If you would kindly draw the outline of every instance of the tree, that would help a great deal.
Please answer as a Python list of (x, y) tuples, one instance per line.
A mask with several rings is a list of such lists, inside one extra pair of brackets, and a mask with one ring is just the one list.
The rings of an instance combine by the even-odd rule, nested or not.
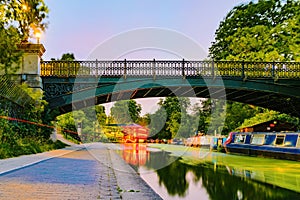
[(298, 36), (300, 29), (299, 25), (300, 7), (300, 2), (296, 0), (276, 1), (278, 0), (260, 0), (256, 3), (252, 2), (234, 7), (227, 15), (225, 19), (221, 22), (215, 34), (216, 35), (215, 40), (209, 50), (210, 56), (215, 60), (224, 60), (269, 61), (299, 61), (300, 45)]
[(183, 125), (185, 121), (187, 124), (187, 120), (183, 120), (183, 118), (187, 116), (187, 110), (190, 104), (190, 102), (188, 98), (168, 97), (163, 101), (158, 102), (166, 111), (167, 117), (166, 126), (166, 130), (170, 132), (169, 133), (167, 139), (173, 138), (177, 136), (179, 134), (179, 130), (181, 127), (181, 135), (186, 135), (182, 133), (184, 132), (189, 132), (189, 130), (183, 130)]
[(74, 61), (75, 59), (75, 57), (73, 53), (67, 53), (63, 54), (60, 60), (65, 61)]
[(192, 108), (193, 114), (192, 112), (194, 126), (198, 127), (197, 128), (197, 131), (199, 131), (203, 133), (207, 133), (209, 126), (209, 118), (211, 114), (211, 99), (205, 99), (207, 100), (203, 100), (200, 105), (198, 104), (194, 105), (193, 110)]
[(176, 135), (173, 135), (172, 133), (172, 138), (187, 138), (194, 134), (198, 129), (196, 128), (198, 128), (197, 124), (194, 123), (193, 118), (191, 115), (186, 112), (182, 112), (181, 116), (180, 127), (179, 127)]
[(12, 27), (5, 29), (3, 25), (4, 24), (0, 24), (0, 72), (4, 72), (5, 74), (9, 74), (13, 73), (18, 69), (22, 54), (22, 52), (18, 51), (18, 47), (17, 44), (20, 43), (20, 39), (18, 34), (16, 28)]
[(44, 0), (0, 0), (1, 4), (1, 11), (3, 16), (2, 20), (5, 27), (13, 26), (17, 28), (20, 37), (23, 41), (27, 41), (29, 37), (32, 37), (36, 33), (45, 30), (48, 24), (45, 20), (47, 17), (49, 11), (47, 6), (45, 5)]
[(121, 101), (117, 101), (113, 106), (111, 109), (111, 114), (115, 119), (117, 122), (118, 123), (135, 123), (138, 121), (142, 107), (141, 109), (141, 105), (136, 103), (136, 101), (132, 100), (123, 100)]
[[(82, 123), (81, 137), (81, 141), (83, 142), (100, 141), (101, 136), (100, 136), (103, 132), (102, 128), (106, 123), (106, 118), (105, 110), (104, 106), (100, 105), (96, 105), (93, 107), (89, 107), (79, 110), (64, 114), (57, 117), (57, 125), (64, 130), (64, 129), (69, 130), (76, 132), (78, 131), (77, 128), (78, 123)], [(76, 139), (78, 138), (77, 135), (71, 134), (72, 137)], [(68, 133), (64, 131), (62, 131), (66, 134)]]
[[(215, 60), (252, 61), (300, 61), (300, 40), (299, 36), (300, 28), (300, 0), (285, 0), (281, 1), (275, 0), (260, 0), (254, 1), (234, 7), (220, 24), (215, 34), (215, 40), (209, 50), (211, 58)], [(267, 111), (247, 105), (227, 102), (226, 113), (226, 119), (222, 133), (225, 134), (242, 124), (244, 120), (252, 117), (257, 114), (267, 112)]]
[(153, 138), (166, 139), (170, 139), (176, 137), (185, 137), (190, 136), (193, 132), (195, 128), (193, 126), (192, 119), (190, 115), (188, 115), (187, 111), (190, 105), (190, 102), (188, 98), (167, 97), (163, 100), (162, 98), (158, 103), (160, 107), (154, 114), (150, 115), (151, 122), (149, 126), (150, 130), (150, 134)]
[[(48, 9), (43, 0), (0, 0), (0, 71), (4, 71), (6, 74), (10, 73), (14, 73), (18, 68), (18, 64), (23, 53), (18, 49), (18, 45), (23, 41), (27, 41), (36, 32), (44, 31), (47, 26), (47, 22), (43, 21), (47, 18)], [(16, 64), (14, 68), (12, 67), (14, 62)]]
[(208, 118), (207, 117), (207, 122), (209, 125), (207, 132), (207, 134), (209, 134), (211, 135), (216, 133), (221, 134), (223, 130), (224, 126), (224, 120), (226, 116), (226, 102), (222, 100), (211, 99), (211, 112)]
[(245, 120), (253, 117), (262, 112), (263, 112), (263, 109), (246, 104), (241, 103), (237, 102), (233, 102), (227, 101), (226, 106), (226, 117), (224, 126), (223, 131), (224, 134), (228, 134), (230, 132), (234, 130), (242, 124)]
[(57, 117), (57, 124), (60, 128), (77, 132), (77, 124), (82, 122), (86, 119), (86, 115), (85, 115), (84, 111), (80, 110), (79, 111), (75, 111), (67, 113), (64, 114)]
[(299, 118), (293, 117), (290, 116), (286, 114), (282, 114), (276, 111), (265, 109), (264, 111), (257, 114), (251, 118), (245, 120), (240, 126), (236, 127), (236, 128), (241, 127), (245, 127), (250, 126), (268, 121), (273, 120), (280, 120), (288, 122), (297, 125), (299, 128)]
[(98, 122), (100, 126), (104, 126), (106, 123), (107, 115), (106, 117), (105, 108), (103, 105), (98, 105), (96, 106), (95, 107), (96, 117)]
[(167, 114), (165, 110), (161, 107), (153, 114), (150, 114), (150, 122), (149, 126), (150, 130), (150, 134), (149, 136), (154, 139), (158, 138), (161, 139), (166, 138), (170, 138), (171, 136), (170, 132), (167, 130), (166, 129), (166, 124)]
[(151, 117), (150, 119), (151, 115), (148, 113), (146, 114), (142, 117), (139, 118), (137, 122), (138, 124), (145, 127), (149, 125), (151, 121)]

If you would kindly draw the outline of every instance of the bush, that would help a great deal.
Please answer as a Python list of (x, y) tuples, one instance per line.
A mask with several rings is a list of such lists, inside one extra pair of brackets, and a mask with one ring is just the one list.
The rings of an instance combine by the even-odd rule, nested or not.
[(20, 106), (15, 103), (8, 100), (0, 97), (0, 159), (12, 157), (29, 154), (33, 154), (51, 150), (65, 147), (66, 145), (60, 142), (53, 142), (49, 140), (50, 134), (54, 131), (50, 128), (42, 126), (40, 125), (52, 125), (51, 122), (54, 118), (56, 112), (49, 112), (51, 111), (48, 107), (46, 102), (42, 100), (42, 95), (39, 90), (35, 90), (28, 88), (23, 84), (23, 90), (29, 94), (34, 100), (23, 107)]
[(21, 138), (23, 139), (18, 139), (12, 147), (11, 144), (3, 142), (0, 143), (0, 159), (2, 159), (19, 156), (22, 155), (34, 154), (52, 150), (66, 147), (67, 145), (59, 141), (54, 142), (50, 140), (42, 141), (38, 141), (32, 138)]

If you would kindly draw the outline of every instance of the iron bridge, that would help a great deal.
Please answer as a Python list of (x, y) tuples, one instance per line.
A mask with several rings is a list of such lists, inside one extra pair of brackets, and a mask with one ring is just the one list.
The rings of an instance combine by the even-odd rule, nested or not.
[(263, 107), (300, 117), (300, 62), (253, 62), (231, 61), (199, 61), (177, 60), (153, 60), (127, 60), (105, 61), (93, 60), (95, 61), (41, 61), (41, 76), (46, 99), (52, 109), (58, 108), (62, 114), (63, 113), (89, 106), (127, 99), (174, 96), (210, 98), (223, 99), (240, 102)]

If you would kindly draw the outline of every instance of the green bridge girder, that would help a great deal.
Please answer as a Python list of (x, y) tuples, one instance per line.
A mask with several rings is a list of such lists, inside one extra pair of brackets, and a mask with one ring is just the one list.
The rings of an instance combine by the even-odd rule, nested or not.
[[(155, 97), (176, 96), (210, 98), (231, 100), (259, 106), (298, 116), (300, 109), (300, 97), (299, 86), (289, 85), (286, 80), (275, 82), (272, 80), (248, 80), (236, 79), (214, 78), (190, 78), (182, 79), (181, 77), (175, 78), (161, 78), (154, 80), (150, 78), (106, 78), (102, 77), (97, 82), (91, 78), (69, 78), (68, 82), (64, 79), (63, 84), (67, 84), (84, 88), (76, 92), (70, 92), (47, 99), (51, 108), (59, 108), (62, 113), (69, 112), (73, 109), (77, 109), (98, 104), (127, 99), (131, 99)], [(44, 82), (48, 81), (44, 78)], [(85, 85), (87, 81), (89, 84)], [(298, 84), (300, 85), (300, 79)]]
[[(293, 62), (289, 63), (225, 62), (191, 61), (123, 61), (107, 61), (51, 62), (42, 63), (42, 73), (43, 87), (46, 98), (51, 108), (59, 108), (62, 114), (74, 110), (98, 104), (127, 99), (133, 99), (155, 97), (178, 96), (222, 99), (240, 102), (255, 105), (300, 117), (300, 64)], [(92, 66), (87, 67), (87, 63), (92, 63)], [(82, 65), (83, 69), (77, 67)], [(269, 66), (269, 71), (265, 70)], [(290, 68), (288, 72), (286, 68)]]

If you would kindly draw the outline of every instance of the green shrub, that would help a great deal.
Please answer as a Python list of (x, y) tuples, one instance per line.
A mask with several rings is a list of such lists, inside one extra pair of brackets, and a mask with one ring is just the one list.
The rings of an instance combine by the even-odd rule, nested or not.
[(11, 143), (1, 142), (0, 145), (0, 159), (2, 159), (19, 156), (22, 155), (34, 154), (52, 150), (66, 147), (67, 145), (59, 141), (54, 142), (50, 140), (43, 141), (39, 141), (33, 138), (22, 138), (15, 141), (14, 145), (10, 144)]

